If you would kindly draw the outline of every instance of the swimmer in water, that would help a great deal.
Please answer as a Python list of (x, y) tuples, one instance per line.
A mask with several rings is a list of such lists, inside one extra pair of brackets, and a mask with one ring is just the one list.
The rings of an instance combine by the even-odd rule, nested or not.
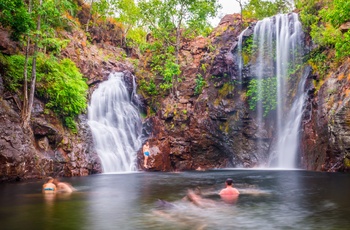
[(54, 179), (52, 177), (48, 177), (47, 179), (47, 183), (44, 184), (42, 189), (43, 193), (55, 193), (56, 191), (56, 185), (52, 182), (54, 182)]
[(74, 187), (67, 183), (63, 182), (61, 182), (57, 179), (56, 179), (52, 182), (56, 185), (57, 189), (57, 192), (70, 193), (77, 190)]
[(186, 199), (195, 205), (202, 208), (207, 208), (216, 206), (217, 203), (215, 201), (208, 199), (202, 197), (199, 193), (192, 190), (188, 190), (187, 194)]
[(240, 193), (239, 192), (236, 188), (233, 187), (233, 180), (230, 178), (228, 178), (225, 183), (226, 187), (227, 188), (222, 189), (219, 194), (223, 201), (227, 203), (235, 203), (237, 200)]

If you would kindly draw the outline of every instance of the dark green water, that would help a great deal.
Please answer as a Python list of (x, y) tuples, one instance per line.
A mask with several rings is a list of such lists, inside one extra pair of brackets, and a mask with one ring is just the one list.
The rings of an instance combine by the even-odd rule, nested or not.
[[(61, 180), (71, 183), (78, 191), (69, 195), (57, 194), (53, 196), (44, 196), (41, 192), (42, 182), (35, 182), (0, 184), (0, 229), (129, 229), (264, 229), (350, 229), (350, 174), (297, 171), (231, 170), (214, 170), (203, 172), (163, 173), (104, 174), (85, 177), (65, 178)], [(217, 194), (224, 186), (224, 182), (227, 177), (233, 178), (236, 187), (240, 190), (241, 194), (236, 204), (232, 205), (223, 203)], [(204, 208), (198, 207), (187, 201), (182, 200), (188, 189), (200, 188), (204, 198), (214, 201), (214, 205)], [(171, 208), (159, 208), (158, 198), (172, 203)]]

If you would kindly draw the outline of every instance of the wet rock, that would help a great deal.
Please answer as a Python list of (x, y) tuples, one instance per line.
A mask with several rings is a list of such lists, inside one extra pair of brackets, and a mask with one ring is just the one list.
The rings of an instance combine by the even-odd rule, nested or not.
[(315, 95), (311, 94), (307, 106), (311, 108), (312, 113), (307, 113), (304, 117), (303, 123), (302, 154), (302, 167), (313, 170), (336, 171), (349, 171), (345, 159), (350, 153), (350, 92), (350, 84), (349, 80), (350, 68), (350, 60), (346, 60), (325, 82), (320, 89)]
[(2, 95), (4, 90), (3, 80), (0, 72), (0, 95)]
[[(202, 38), (197, 38), (192, 41), (185, 41), (180, 52), (185, 60), (194, 60), (190, 68), (187, 66), (183, 68), (183, 74), (187, 78), (178, 85), (179, 95), (175, 98), (170, 95), (165, 98), (160, 98), (160, 107), (156, 116), (152, 117), (152, 129), (148, 131), (151, 142), (159, 147), (161, 154), (152, 156), (151, 165), (151, 170), (174, 171), (228, 167), (252, 167), (257, 165), (259, 161), (266, 162), (266, 157), (269, 146), (273, 126), (267, 123), (263, 129), (258, 132), (255, 116), (248, 108), (247, 102), (240, 97), (244, 88), (230, 83), (236, 74), (234, 52), (237, 45), (236, 39), (241, 30), (239, 15), (230, 15), (225, 18), (209, 37), (210, 41), (206, 41)], [(200, 95), (194, 95), (198, 73), (205, 78), (206, 85)], [(141, 169), (143, 160), (142, 152), (139, 152), (138, 161)], [(262, 139), (261, 152), (257, 151), (256, 146)], [(251, 28), (245, 33), (248, 37), (252, 32)], [(195, 49), (189, 48), (194, 44), (198, 44)], [(216, 49), (213, 49), (205, 43), (213, 45)]]
[(19, 47), (19, 42), (14, 42), (14, 41), (10, 39), (10, 33), (7, 31), (0, 28), (0, 52), (4, 54), (11, 55), (16, 53), (20, 50)]
[(350, 27), (350, 21), (349, 21), (345, 23), (340, 26), (339, 28), (342, 33), (347, 33), (345, 32), (349, 31)]

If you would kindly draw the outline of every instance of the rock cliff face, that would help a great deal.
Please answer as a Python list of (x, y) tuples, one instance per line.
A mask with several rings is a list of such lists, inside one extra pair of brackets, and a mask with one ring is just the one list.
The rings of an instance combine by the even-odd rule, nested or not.
[[(243, 80), (242, 84), (237, 83), (238, 73), (236, 57), (237, 49), (237, 38), (241, 30), (240, 15), (227, 15), (222, 20), (220, 24), (208, 38), (198, 38), (183, 43), (180, 52), (185, 80), (179, 86), (177, 95), (159, 99), (161, 105), (156, 115), (150, 118), (147, 122), (152, 128), (149, 142), (158, 149), (151, 156), (150, 170), (189, 170), (228, 167), (250, 167), (263, 166), (267, 164), (270, 152), (274, 145), (275, 135), (274, 113), (270, 114), (265, 120), (263, 129), (258, 129), (256, 114), (248, 108), (246, 94), (248, 80), (252, 79), (249, 63), (243, 70)], [(328, 78), (317, 84), (321, 85), (318, 91), (314, 85), (316, 77), (311, 74), (307, 77), (305, 89), (308, 95), (307, 101), (304, 106), (300, 140), (301, 140), (298, 159), (298, 167), (305, 169), (321, 171), (349, 171), (350, 167), (350, 113), (349, 108), (350, 88), (350, 60), (348, 59), (340, 66), (336, 72), (328, 74)], [(196, 79), (198, 75), (203, 76), (207, 84), (199, 95), (195, 94)], [(296, 88), (289, 93), (295, 94), (297, 86), (304, 68), (310, 68), (306, 66), (294, 74), (292, 84)], [(246, 30), (244, 37), (252, 36), (254, 22), (251, 27)], [(142, 168), (142, 152), (138, 155), (139, 163), (139, 168)]]
[[(4, 86), (2, 75), (3, 68), (0, 66), (0, 166), (0, 181), (16, 180), (36, 178), (42, 178), (48, 176), (83, 176), (95, 173), (101, 173), (102, 169), (98, 155), (94, 149), (91, 131), (87, 123), (87, 114), (80, 115), (77, 121), (79, 131), (75, 134), (64, 128), (61, 121), (51, 112), (45, 111), (45, 105), (37, 98), (35, 99), (31, 122), (31, 130), (26, 132), (22, 129), (20, 116), (21, 102), (21, 92), (15, 93), (8, 91)], [(90, 96), (99, 83), (105, 80), (111, 72), (124, 72), (126, 82), (130, 92), (132, 92), (134, 65), (126, 59), (126, 50), (133, 56), (139, 56), (135, 50), (123, 48), (122, 31), (115, 23), (108, 22), (101, 24), (96, 24), (88, 29), (90, 36), (89, 40), (85, 32), (75, 24), (69, 24), (70, 30), (59, 31), (61, 37), (70, 41), (61, 53), (61, 57), (66, 57), (74, 61), (87, 80)], [(0, 51), (6, 55), (15, 54), (22, 51), (19, 44), (11, 40), (8, 32), (0, 28)], [(78, 15), (79, 21), (82, 25), (86, 24), (90, 9), (80, 0), (81, 11)], [(140, 110), (144, 110), (142, 99), (134, 97), (135, 103), (140, 106)]]
[[(101, 172), (101, 167), (99, 159), (94, 149), (90, 129), (87, 123), (87, 114), (80, 115), (78, 119), (78, 134), (73, 134), (62, 126), (61, 121), (51, 112), (44, 111), (45, 105), (39, 99), (35, 99), (31, 123), (31, 130), (26, 132), (21, 126), (20, 112), (21, 106), (21, 95), (6, 90), (0, 73), (0, 168), (0, 181), (40, 178), (48, 176), (83, 176)], [(115, 71), (124, 71), (129, 78), (134, 66), (130, 63), (122, 60), (125, 52), (122, 48), (118, 48), (120, 40), (112, 39), (116, 34), (121, 33), (120, 29), (108, 26), (104, 27), (97, 26), (89, 28), (93, 36), (91, 44), (82, 30), (76, 29), (73, 24), (71, 32), (61, 31), (62, 37), (71, 41), (61, 54), (64, 57), (68, 57), (74, 61), (87, 79), (91, 93), (100, 81), (105, 80), (109, 73)], [(19, 44), (11, 41), (7, 31), (0, 30), (0, 49), (3, 54), (14, 54), (20, 51)], [(103, 43), (104, 38), (107, 42)]]
[(313, 170), (336, 171), (349, 171), (350, 167), (350, 105), (350, 59), (347, 59), (334, 73), (330, 73), (328, 77), (317, 92), (315, 89), (310, 92), (310, 99), (308, 103), (308, 112), (305, 117), (303, 125), (302, 152), (302, 168)]
[[(258, 133), (255, 115), (248, 108), (245, 95), (246, 88), (245, 84), (249, 77), (245, 78), (242, 84), (237, 81), (237, 66), (235, 54), (237, 50), (237, 38), (241, 31), (240, 15), (228, 15), (223, 18), (220, 24), (207, 39), (201, 37), (183, 43), (180, 52), (182, 67), (182, 74), (186, 79), (179, 84), (176, 97), (169, 96), (160, 101), (161, 106), (156, 115), (149, 120), (154, 130), (150, 137), (150, 144), (159, 148), (158, 153), (151, 155), (151, 170), (187, 170), (232, 167), (254, 167), (266, 163), (268, 150), (272, 136), (272, 126), (267, 123), (264, 130)], [(195, 95), (196, 79), (198, 75), (203, 76), (207, 84), (200, 95)], [(249, 37), (252, 33), (251, 28), (245, 35)], [(140, 152), (138, 161), (142, 161), (142, 153)]]
[[(149, 113), (144, 123), (144, 136), (149, 139), (151, 146), (150, 171), (175, 171), (230, 167), (245, 167), (250, 168), (265, 165), (268, 160), (269, 151), (274, 139), (274, 113), (266, 118), (263, 129), (258, 129), (256, 113), (250, 110), (247, 102), (246, 89), (248, 81), (252, 78), (249, 63), (243, 70), (243, 80), (239, 82), (236, 57), (237, 53), (238, 36), (242, 30), (240, 15), (226, 15), (208, 38), (200, 37), (182, 42), (180, 52), (180, 61), (183, 81), (179, 83), (176, 94), (157, 98), (158, 107), (151, 107), (156, 112), (154, 116)], [(87, 114), (82, 114), (79, 118), (78, 134), (73, 134), (65, 129), (55, 115), (44, 110), (44, 103), (36, 98), (32, 118), (32, 130), (26, 132), (20, 125), (21, 94), (11, 93), (5, 90), (0, 67), (0, 181), (40, 178), (47, 176), (80, 176), (101, 172), (101, 166), (93, 145), (91, 133), (87, 123)], [(300, 167), (312, 170), (343, 171), (350, 170), (350, 59), (339, 67), (338, 71), (329, 75), (318, 91), (314, 86), (312, 79), (308, 80), (308, 99), (302, 123), (302, 131), (300, 155)], [(88, 82), (90, 95), (100, 82), (104, 81), (111, 71), (121, 71), (125, 73), (127, 84), (132, 91), (132, 75), (135, 71), (136, 64), (125, 60), (127, 50), (130, 57), (139, 59), (142, 64), (147, 57), (139, 54), (134, 50), (128, 50), (123, 46), (122, 31), (111, 22), (104, 25), (89, 28), (91, 36), (90, 41), (82, 30), (62, 31), (61, 36), (71, 41), (60, 55), (68, 57), (75, 62)], [(0, 51), (5, 54), (14, 54), (20, 50), (19, 45), (10, 40), (7, 31), (0, 31)], [(143, 111), (150, 111), (153, 98), (135, 98)], [(206, 83), (200, 93), (196, 93), (198, 76), (202, 76)], [(78, 19), (83, 25), (86, 21), (87, 9), (83, 7)], [(143, 169), (143, 156), (140, 150), (138, 154), (138, 168)], [(243, 40), (253, 34), (253, 28), (247, 28)], [(148, 68), (140, 64), (138, 68)]]
[(55, 176), (80, 176), (100, 172), (100, 168), (99, 161), (96, 154), (92, 148), (92, 143), (89, 130), (85, 122), (85, 114), (80, 117), (79, 131), (77, 135), (73, 135), (63, 128), (60, 121), (54, 116), (45, 114), (43, 110), (43, 104), (36, 100), (35, 105), (35, 109), (32, 119), (32, 132), (24, 130), (21, 126), (21, 121), (19, 113), (16, 109), (14, 96), (10, 97), (0, 97), (0, 110), (1, 114), (0, 123), (0, 181), (40, 178), (50, 175)]

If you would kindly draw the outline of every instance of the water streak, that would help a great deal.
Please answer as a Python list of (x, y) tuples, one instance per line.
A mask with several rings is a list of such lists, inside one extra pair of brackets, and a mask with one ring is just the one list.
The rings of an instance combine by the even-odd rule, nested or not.
[[(275, 78), (277, 83), (276, 112), (276, 126), (277, 146), (274, 150), (278, 154), (278, 167), (291, 168), (295, 168), (295, 160), (296, 150), (299, 143), (298, 139), (298, 135), (300, 123), (300, 119), (298, 119), (301, 115), (303, 103), (299, 101), (300, 97), (304, 91), (299, 90), (291, 107), (288, 93), (291, 90), (289, 82), (290, 72), (295, 70), (301, 63), (303, 32), (297, 14), (293, 13), (289, 14), (280, 14), (270, 18), (266, 18), (258, 22), (254, 28), (253, 41), (253, 46), (257, 48), (257, 52), (256, 61), (252, 68), (253, 74), (257, 80), (257, 91), (261, 98), (264, 93), (263, 80)], [(264, 128), (264, 121), (263, 117), (265, 108), (262, 99), (257, 102), (257, 121), (258, 129), (257, 134), (261, 133)], [(286, 151), (286, 143), (292, 146)], [(296, 126), (296, 128), (288, 127), (291, 125)]]
[(243, 37), (245, 33), (248, 29), (250, 27), (248, 27), (242, 31), (238, 37), (238, 44), (237, 51), (238, 49), (237, 57), (238, 69), (239, 81), (241, 85), (242, 83), (243, 75), (242, 73), (244, 65), (243, 54), (242, 56), (243, 41)]
[[(289, 75), (288, 70), (295, 70), (301, 63), (301, 59), (299, 58), (302, 54), (303, 40), (302, 38), (303, 34), (302, 27), (297, 14), (294, 13), (289, 15), (280, 15), (276, 16), (276, 51), (277, 85), (277, 138), (278, 167), (289, 168), (296, 168), (296, 156), (299, 143), (299, 132), (302, 113), (302, 109), (304, 102), (304, 86), (307, 75), (304, 75), (299, 84), (296, 96), (291, 107), (286, 104), (289, 89), (287, 83)], [(288, 107), (292, 108), (288, 111)]]
[[(88, 109), (89, 121), (89, 125), (92, 131), (96, 151), (100, 157), (104, 173), (136, 171), (136, 153), (142, 147), (141, 138), (142, 124), (139, 112), (131, 101), (130, 94), (123, 80), (123, 73), (111, 73), (107, 81), (101, 83), (92, 95), (91, 101)], [(134, 89), (135, 92), (135, 84)]]
[[(263, 90), (262, 80), (269, 77), (273, 77), (272, 67), (273, 59), (272, 50), (273, 50), (272, 46), (273, 34), (273, 23), (271, 22), (271, 18), (266, 18), (263, 20), (258, 22), (254, 28), (253, 39), (253, 46), (258, 47), (258, 54), (257, 58), (256, 63), (253, 69), (253, 74), (257, 80), (257, 90), (261, 95), (264, 89)], [(261, 100), (257, 102), (257, 108), (256, 106), (257, 113), (258, 135), (261, 133), (264, 125), (263, 121), (263, 104)], [(262, 140), (258, 139), (258, 146), (260, 146)]]
[(298, 151), (300, 139), (299, 132), (300, 134), (300, 126), (303, 113), (303, 109), (305, 100), (307, 96), (307, 92), (305, 89), (305, 85), (307, 77), (311, 70), (309, 68), (305, 69), (305, 70), (301, 80), (299, 83), (297, 91), (297, 95), (294, 101), (290, 110), (286, 115), (285, 121), (283, 126), (281, 129), (277, 144), (278, 162), (278, 167), (285, 168), (295, 168), (296, 162), (296, 155)]

